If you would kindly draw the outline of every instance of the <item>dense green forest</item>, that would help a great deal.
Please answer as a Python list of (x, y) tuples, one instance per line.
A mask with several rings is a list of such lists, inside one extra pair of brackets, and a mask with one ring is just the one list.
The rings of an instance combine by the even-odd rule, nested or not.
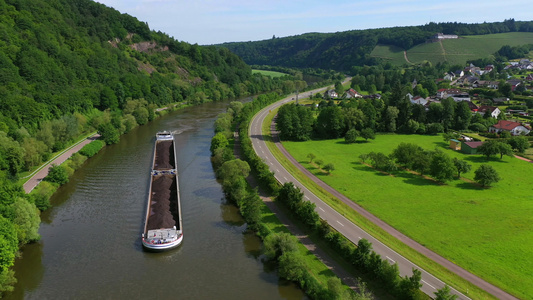
[(275, 79), (251, 72), (251, 68), (240, 58), (225, 48), (199, 46), (177, 41), (163, 33), (150, 30), (148, 25), (131, 16), (89, 0), (0, 0), (0, 293), (11, 289), (16, 279), (12, 267), (22, 245), (39, 239), (39, 210), (47, 209), (49, 195), (77, 169), (89, 155), (94, 155), (104, 143), (91, 145), (83, 154), (76, 154), (66, 165), (51, 167), (51, 174), (30, 195), (26, 195), (17, 180), (22, 172), (28, 171), (49, 159), (54, 152), (61, 150), (85, 134), (99, 130), (107, 144), (118, 142), (120, 135), (155, 118), (155, 108), (173, 104), (192, 105), (204, 102), (243, 97), (268, 91), (289, 92), (306, 86), (301, 72)]
[(333, 33), (308, 33), (300, 35), (252, 42), (245, 42), (225, 43), (217, 46), (228, 48), (249, 64), (282, 66), (287, 67), (332, 69), (347, 72), (351, 71), (353, 66), (373, 65), (383, 62), (378, 58), (369, 55), (378, 44), (398, 47), (407, 50), (416, 45), (424, 43), (437, 33), (464, 35), (478, 35), (511, 32), (533, 32), (533, 21), (517, 21), (511, 19), (501, 22), (474, 24), (456, 23), (431, 23), (420, 26), (400, 27), (349, 31)]

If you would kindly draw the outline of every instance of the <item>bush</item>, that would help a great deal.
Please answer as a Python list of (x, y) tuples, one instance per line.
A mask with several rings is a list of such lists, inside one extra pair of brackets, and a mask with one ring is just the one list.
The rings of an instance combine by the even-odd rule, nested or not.
[(52, 165), (49, 169), (49, 174), (43, 180), (47, 181), (61, 185), (66, 183), (70, 180), (69, 179), (67, 171), (64, 167), (56, 165)]
[(84, 146), (79, 152), (81, 154), (90, 158), (91, 157), (98, 153), (104, 146), (105, 145), (104, 141), (100, 140), (95, 140), (90, 143)]

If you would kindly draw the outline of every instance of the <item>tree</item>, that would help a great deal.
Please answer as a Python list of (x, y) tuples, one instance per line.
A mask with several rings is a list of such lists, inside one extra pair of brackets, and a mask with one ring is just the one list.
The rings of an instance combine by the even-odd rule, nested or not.
[(118, 143), (120, 139), (120, 135), (118, 131), (110, 122), (102, 124), (98, 127), (98, 132), (100, 133), (101, 137), (105, 142), (105, 143), (109, 145)]
[(446, 285), (441, 289), (437, 290), (437, 292), (434, 292), (435, 296), (435, 300), (453, 300), (457, 299), (457, 295), (453, 295), (452, 296), (450, 287), (447, 285)]
[(354, 127), (346, 132), (345, 138), (345, 142), (348, 143), (355, 143), (358, 135), (359, 135), (359, 133)]
[(35, 205), (29, 202), (23, 198), (18, 198), (13, 204), (14, 214), (15, 216), (13, 221), (17, 232), (17, 236), (19, 243), (24, 244), (29, 242), (38, 240), (40, 237), (38, 231), (40, 223), (39, 211)]
[(217, 177), (222, 178), (224, 182), (229, 181), (233, 181), (237, 176), (247, 177), (250, 171), (250, 167), (248, 163), (239, 159), (236, 159), (224, 162), (221, 166), (216, 172), (217, 173)]
[(303, 258), (299, 252), (293, 251), (289, 251), (291, 252), (286, 252), (282, 254), (279, 258), (279, 273), (281, 277), (291, 281), (298, 281), (303, 278), (305, 272), (307, 272)]
[(335, 106), (329, 106), (322, 109), (321, 110), (317, 118), (316, 129), (318, 136), (325, 139), (333, 139), (338, 138), (343, 135), (345, 129), (344, 116), (340, 108)]
[(49, 169), (49, 173), (48, 174), (44, 179), (46, 181), (57, 183), (61, 185), (66, 183), (69, 181), (68, 174), (65, 168), (59, 165), (57, 165), (53, 164)]
[(361, 137), (368, 141), (368, 139), (372, 139), (373, 140), (375, 139), (375, 135), (374, 131), (370, 128), (365, 128), (361, 130)]
[(317, 156), (312, 153), (309, 153), (307, 156), (308, 159), (309, 157), (309, 163), (312, 163), (313, 159), (317, 158), (315, 157)]
[(501, 142), (499, 142), (495, 140), (490, 140), (486, 141), (480, 146), (477, 149), (478, 152), (486, 156), (487, 160), (489, 160), (491, 155), (495, 155), (499, 153), (500, 149), (498, 145)]
[(421, 147), (415, 144), (411, 143), (406, 143), (402, 142), (394, 149), (391, 155), (396, 161), (399, 164), (408, 168), (412, 168), (412, 165), (419, 153), (423, 151)]
[(388, 106), (386, 110), (385, 117), (385, 122), (384, 126), (388, 132), (395, 132), (396, 130), (396, 120), (398, 117), (399, 112), (398, 108), (397, 108), (393, 106)]
[(324, 170), (328, 172), (329, 173), (330, 173), (335, 170), (335, 168), (333, 164), (331, 163), (329, 163), (324, 166)]
[(457, 104), (457, 107), (455, 117), (455, 129), (459, 130), (463, 130), (467, 129), (470, 125), (470, 122), (472, 118), (472, 114), (469, 106), (467, 101), (462, 101)]
[(530, 145), (528, 139), (524, 136), (513, 136), (508, 142), (514, 150), (515, 150), (520, 153), (524, 153), (525, 150), (529, 148)]
[(415, 296), (419, 291), (419, 290), (422, 285), (420, 282), (421, 280), (421, 271), (417, 269), (414, 268), (412, 269), (413, 275), (410, 277), (405, 276), (401, 281), (400, 286), (402, 293), (403, 298), (407, 299), (411, 299), (415, 298)]
[(491, 166), (486, 164), (482, 164), (475, 172), (475, 175), (474, 180), (480, 184), (484, 187), (489, 186), (493, 183), (500, 181), (500, 178), (495, 169)]
[(270, 234), (266, 237), (264, 241), (265, 253), (268, 258), (273, 259), (277, 259), (281, 257), (284, 253), (293, 252), (297, 251), (298, 247), (297, 241), (296, 237), (295, 237), (288, 233), (280, 232), (282, 233), (274, 233)]
[(458, 178), (460, 178), (461, 173), (466, 173), (470, 171), (472, 166), (473, 165), (468, 164), (465, 160), (461, 160), (457, 158), (455, 158), (454, 157), (453, 162), (457, 170)]
[(514, 157), (514, 155), (512, 147), (510, 144), (502, 142), (499, 142), (498, 145), (498, 151), (500, 155), (500, 159), (502, 159), (504, 155)]
[(225, 135), (221, 132), (219, 132), (214, 135), (211, 141), (211, 144), (210, 149), (213, 156), (215, 154), (215, 150), (219, 148), (224, 148), (228, 146), (230, 144), (229, 143)]
[(430, 166), (430, 174), (435, 178), (440, 181), (445, 181), (453, 179), (454, 174), (457, 170), (451, 158), (446, 154), (440, 151), (436, 151), (433, 155)]

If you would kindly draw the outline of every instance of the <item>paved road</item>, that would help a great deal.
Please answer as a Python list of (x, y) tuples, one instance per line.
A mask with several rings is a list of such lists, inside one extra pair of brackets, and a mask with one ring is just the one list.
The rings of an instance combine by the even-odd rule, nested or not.
[[(398, 263), (401, 276), (412, 276), (412, 268), (419, 269), (422, 273), (422, 291), (432, 297), (437, 289), (444, 287), (444, 283), (440, 280), (414, 264), (367, 233), (330, 207), (311, 192), (299, 182), (286, 170), (281, 165), (273, 156), (267, 147), (261, 132), (261, 125), (270, 110), (292, 101), (292, 95), (262, 110), (255, 116), (250, 125), (250, 134), (254, 149), (259, 156), (267, 163), (280, 183), (292, 182), (301, 189), (304, 194), (304, 198), (316, 204), (317, 212), (321, 218), (327, 220), (329, 224), (354, 243), (356, 243), (363, 237), (373, 244), (373, 250), (392, 263)], [(285, 151), (289, 159), (310, 177), (355, 210), (406, 244), (445, 267), (500, 299), (518, 299), (463, 269), (454, 264), (409, 238), (368, 212), (344, 196), (325, 184), (301, 166)], [(470, 299), (469, 297), (452, 288), (452, 293), (456, 294), (459, 299)], [(313, 94), (325, 89), (312, 90)], [(284, 151), (280, 143), (277, 143), (278, 147)]]
[(25, 183), (24, 183), (23, 187), (26, 193), (30, 193), (48, 174), (49, 168), (52, 164), (59, 165), (65, 161), (73, 154), (79, 151), (82, 147), (96, 139), (101, 135), (95, 134), (76, 144), (70, 148), (66, 150), (59, 155), (49, 161), (37, 172), (31, 175), (31, 178)]

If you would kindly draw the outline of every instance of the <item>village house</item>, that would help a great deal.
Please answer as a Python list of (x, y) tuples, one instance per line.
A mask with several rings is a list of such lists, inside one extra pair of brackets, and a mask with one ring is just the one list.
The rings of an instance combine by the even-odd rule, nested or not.
[(521, 84), (521, 80), (519, 79), (510, 79), (512, 80), (508, 80), (507, 83), (511, 85), (512, 89), (513, 92), (516, 88), (517, 87)]
[(498, 89), (499, 85), (499, 82), (497, 81), (491, 81), (477, 80), (473, 83), (473, 87), (484, 87), (494, 89)]
[(476, 111), (480, 108), (477, 105), (470, 101), (467, 101), (468, 105), (470, 110), (474, 112), (478, 112)]
[(497, 118), (501, 112), (501, 110), (497, 107), (491, 106), (487, 106), (483, 105), (478, 108), (477, 113), (484, 115), (487, 113), (489, 113), (493, 118)]
[(507, 131), (511, 133), (511, 135), (519, 135), (523, 134), (528, 135), (531, 130), (531, 129), (525, 126), (520, 123), (511, 121), (504, 120), (500, 120), (497, 124), (494, 125), (489, 128), (489, 132), (494, 133), (499, 133), (505, 131)]
[(444, 77), (443, 78), (444, 80), (453, 81), (455, 78), (455, 74), (450, 72), (451, 73), (446, 73)]
[(338, 98), (338, 95), (336, 91), (332, 89), (329, 89), (331, 90), (327, 90), (324, 94), (325, 99), (326, 98), (330, 98), (333, 99)]
[(416, 97), (412, 97), (410, 100), (412, 104), (416, 104), (425, 105), (429, 102), (428, 101), (427, 99), (420, 96), (414, 96)]
[(360, 94), (352, 88), (349, 88), (345, 93), (344, 98), (348, 99), (353, 98), (360, 98), (363, 96)]
[(509, 98), (503, 97), (499, 97), (497, 98), (493, 98), (492, 100), (494, 104), (504, 104), (508, 102), (509, 100)]

